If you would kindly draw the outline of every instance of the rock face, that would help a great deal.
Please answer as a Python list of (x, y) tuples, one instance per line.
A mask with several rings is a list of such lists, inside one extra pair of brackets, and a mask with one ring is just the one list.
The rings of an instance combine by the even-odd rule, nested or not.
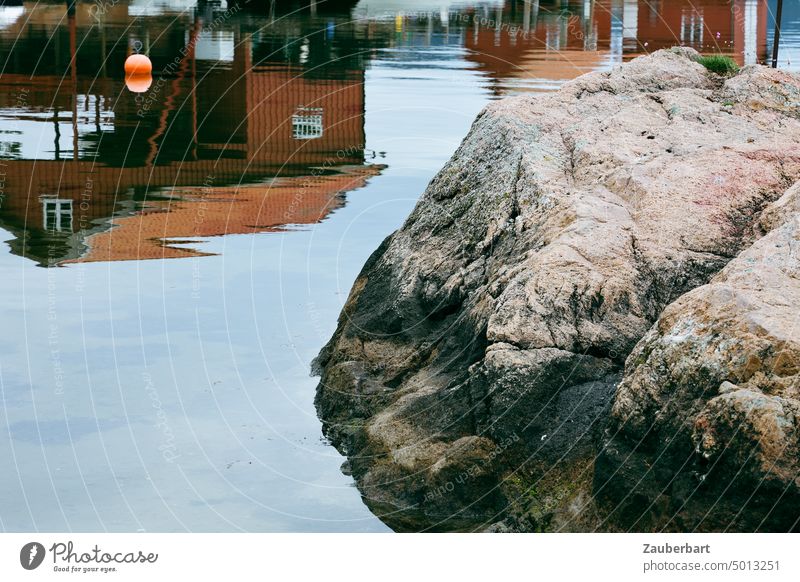
[(800, 297), (800, 183), (762, 214), (761, 226), (771, 231), (732, 261), (709, 283), (684, 295), (665, 310), (658, 322), (639, 342), (627, 361), (625, 377), (617, 391), (608, 433), (610, 438), (596, 464), (595, 490), (599, 499), (609, 504), (609, 521), (635, 529), (786, 531), (797, 529), (800, 517)]
[[(575, 529), (653, 527), (632, 517), (647, 491), (626, 505), (620, 493), (632, 488), (638, 473), (629, 470), (628, 446), (644, 468), (657, 443), (646, 450), (635, 447), (637, 435), (654, 421), (663, 400), (680, 390), (659, 385), (672, 360), (652, 361), (653, 371), (636, 380), (637, 366), (657, 357), (684, 357), (665, 350), (630, 356), (621, 389), (614, 395), (627, 357), (640, 340), (657, 342), (665, 320), (652, 327), (667, 306), (691, 290), (704, 285), (731, 260), (795, 209), (786, 199), (758, 217), (800, 177), (800, 78), (763, 67), (748, 67), (728, 80), (717, 77), (693, 60), (698, 54), (686, 48), (644, 56), (609, 72), (588, 74), (568, 83), (557, 93), (506, 99), (486, 107), (451, 160), (433, 180), (402, 228), (385, 240), (364, 266), (344, 307), (336, 333), (315, 362), (322, 376), (316, 403), (328, 436), (348, 457), (351, 470), (368, 505), (395, 529)], [(686, 424), (701, 422), (685, 437), (713, 458), (730, 436), (730, 424), (759, 402), (757, 392), (731, 396), (758, 387), (740, 375), (722, 376), (739, 387), (712, 405), (684, 387), (695, 408), (681, 408)], [(776, 427), (790, 415), (789, 388), (768, 395)], [(782, 437), (775, 440), (758, 458), (772, 459)], [(595, 475), (595, 455), (605, 442), (599, 464), (604, 476)], [(699, 347), (685, 347), (687, 360), (699, 354)], [(672, 308), (673, 322), (680, 320), (680, 308)], [(727, 421), (712, 415), (724, 408)], [(754, 347), (743, 339), (743, 354)]]

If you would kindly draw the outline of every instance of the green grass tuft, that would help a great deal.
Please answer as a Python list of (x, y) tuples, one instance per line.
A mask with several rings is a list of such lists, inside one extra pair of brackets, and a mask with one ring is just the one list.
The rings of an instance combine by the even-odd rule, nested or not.
[(720, 75), (731, 75), (737, 73), (740, 69), (733, 59), (727, 56), (716, 54), (715, 55), (701, 56), (697, 61), (704, 66), (710, 71)]

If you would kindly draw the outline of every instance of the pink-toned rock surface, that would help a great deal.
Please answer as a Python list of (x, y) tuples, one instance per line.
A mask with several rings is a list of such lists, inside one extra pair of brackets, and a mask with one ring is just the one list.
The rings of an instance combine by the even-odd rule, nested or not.
[(707, 281), (762, 233), (753, 227), (763, 208), (780, 197), (800, 176), (800, 78), (781, 72), (753, 66), (726, 80), (709, 73), (686, 48), (641, 57), (612, 71), (581, 76), (553, 94), (511, 98), (492, 104), (479, 116), (461, 147), (431, 183), (403, 227), (387, 239), (365, 265), (344, 308), (337, 331), (316, 362), (322, 375), (316, 403), (329, 437), (348, 456), (350, 467), (370, 507), (396, 529), (474, 529), (502, 521), (516, 529), (587, 529), (597, 520), (584, 509), (593, 477), (594, 458), (625, 359), (670, 302)]

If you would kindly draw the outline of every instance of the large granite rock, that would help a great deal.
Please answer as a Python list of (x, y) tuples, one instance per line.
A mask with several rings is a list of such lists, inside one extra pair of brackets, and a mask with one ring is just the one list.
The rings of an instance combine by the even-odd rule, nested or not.
[(509, 98), (486, 107), (451, 160), (433, 180), (403, 227), (384, 241), (364, 266), (344, 307), (337, 331), (316, 362), (322, 376), (316, 402), (328, 436), (348, 456), (350, 468), (370, 508), (395, 529), (477, 529), (495, 524), (492, 529), (585, 529), (609, 526), (591, 499), (595, 455), (626, 357), (670, 302), (706, 282), (761, 234), (752, 228), (762, 209), (780, 197), (800, 176), (800, 78), (761, 67), (748, 67), (727, 81), (707, 72), (690, 49), (674, 49), (643, 57), (608, 72), (584, 75), (551, 94)]

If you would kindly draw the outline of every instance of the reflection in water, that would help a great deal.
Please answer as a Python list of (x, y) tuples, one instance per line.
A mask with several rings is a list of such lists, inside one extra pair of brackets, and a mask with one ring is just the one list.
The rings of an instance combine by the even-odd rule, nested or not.
[(337, 174), (310, 178), (278, 178), (267, 184), (244, 185), (227, 187), (205, 186), (194, 188), (172, 189), (174, 197), (164, 200), (148, 200), (141, 209), (129, 216), (119, 216), (113, 220), (111, 229), (93, 234), (85, 240), (89, 250), (77, 258), (63, 262), (133, 260), (201, 256), (207, 253), (179, 246), (183, 241), (174, 239), (276, 231), (285, 223), (306, 224), (319, 222), (326, 215), (344, 204), (344, 193), (362, 187), (367, 178), (378, 172), (379, 166), (371, 165), (349, 169), (343, 168)]
[[(416, 0), (195, 2), (187, 0), (128, 0), (44, 3), (7, 0), (0, 7), (0, 223), (10, 251), (0, 256), (0, 304), (4, 323), (20, 335), (1, 339), (0, 388), (4, 411), (0, 463), (17, 471), (0, 480), (0, 528), (11, 529), (381, 530), (384, 526), (368, 513), (349, 479), (338, 470), (343, 459), (321, 439), (307, 364), (328, 337), (354, 277), (373, 248), (406, 216), (423, 187), (454, 149), (486, 100), (518, 92), (550, 90), (584, 72), (604, 69), (642, 53), (677, 44), (731, 55), (741, 64), (766, 61), (771, 40), (771, 1), (759, 0)], [(796, 69), (800, 56), (800, 8), (791, 1), (785, 8), (781, 67)], [(123, 63), (135, 51), (148, 55), (154, 66), (151, 80), (125, 78)]]
[[(340, 203), (340, 194), (363, 183), (363, 177), (377, 172), (377, 165), (333, 177), (303, 178), (313, 167), (325, 167), (328, 174), (341, 165), (364, 165), (364, 72), (356, 57), (336, 60), (334, 43), (314, 43), (324, 48), (314, 53), (326, 71), (307, 75), (299, 63), (277, 61), (273, 47), (285, 44), (280, 30), (268, 37), (251, 19), (233, 22), (237, 6), (215, 15), (212, 9), (193, 12), (192, 16), (132, 18), (127, 4), (115, 4), (100, 15), (95, 4), (81, 4), (68, 16), (66, 36), (61, 34), (64, 8), (34, 3), (6, 33), (16, 34), (2, 79), (3, 116), (14, 130), (4, 138), (7, 202), (3, 205), (2, 224), (17, 235), (13, 250), (44, 265), (77, 260), (167, 258), (192, 254), (153, 244), (153, 240), (259, 231), (282, 224), (317, 222)], [(134, 43), (147, 46), (158, 76), (146, 92), (123, 90), (118, 54)], [(174, 214), (155, 230), (154, 212)], [(43, 54), (40, 62), (16, 58), (19, 54)], [(218, 213), (236, 217), (230, 222), (211, 220)], [(270, 185), (275, 175), (283, 176), (278, 189)], [(203, 196), (196, 196), (190, 189), (203, 184)], [(287, 196), (299, 199), (293, 206), (285, 202)], [(300, 62), (308, 62), (307, 46)], [(99, 53), (102, 67), (92, 61)], [(169, 205), (155, 200), (181, 201)], [(69, 70), (69, 79), (58, 73)]]

